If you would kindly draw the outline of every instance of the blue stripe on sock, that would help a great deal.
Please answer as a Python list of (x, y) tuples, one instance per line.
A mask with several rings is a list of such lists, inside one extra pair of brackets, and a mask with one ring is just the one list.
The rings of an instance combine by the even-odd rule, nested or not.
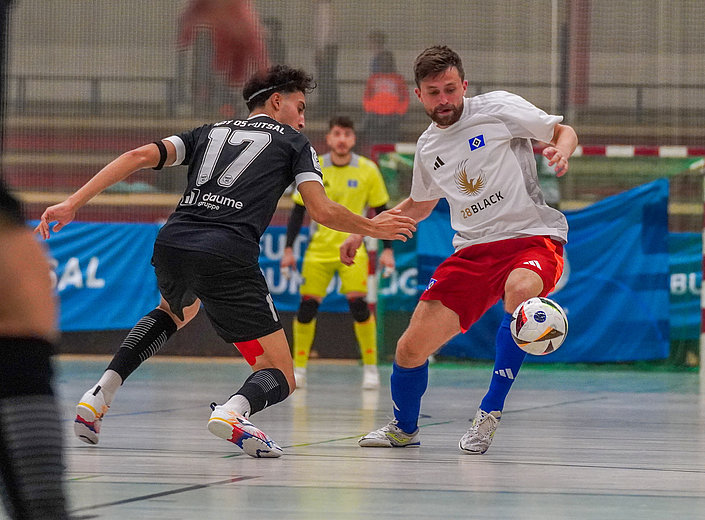
[(414, 368), (405, 368), (401, 367), (394, 362), (391, 378), (391, 393), (394, 406), (394, 415), (398, 423), (399, 428), (408, 433), (413, 433), (417, 428), (418, 419), (420, 411), (421, 399), (427, 388), (428, 382), (428, 361), (422, 365)]
[(481, 403), (480, 408), (485, 411), (503, 410), (505, 400), (526, 356), (525, 352), (518, 347), (512, 338), (510, 330), (511, 314), (505, 313), (496, 336), (496, 355), (493, 373), (489, 388)]

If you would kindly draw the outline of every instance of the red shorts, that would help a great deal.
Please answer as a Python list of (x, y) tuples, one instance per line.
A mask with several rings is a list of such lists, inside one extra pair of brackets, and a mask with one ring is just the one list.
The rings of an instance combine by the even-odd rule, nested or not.
[(506, 281), (510, 273), (516, 268), (526, 268), (535, 272), (543, 279), (543, 290), (539, 296), (545, 296), (553, 290), (563, 271), (563, 246), (559, 242), (543, 236), (509, 239), (466, 247), (455, 253), (438, 266), (420, 300), (438, 300), (445, 306), (458, 314), (463, 333), (503, 296)]

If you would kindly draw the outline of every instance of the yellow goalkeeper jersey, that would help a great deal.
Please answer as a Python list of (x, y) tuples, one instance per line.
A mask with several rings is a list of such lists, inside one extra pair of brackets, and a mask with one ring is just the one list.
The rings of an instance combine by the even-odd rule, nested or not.
[[(319, 157), (322, 168), (324, 188), (328, 197), (332, 200), (342, 205), (352, 212), (364, 216), (366, 208), (382, 206), (389, 201), (389, 196), (380, 171), (374, 161), (353, 153), (350, 163), (344, 166), (333, 166), (329, 153)], [(318, 261), (328, 261), (339, 259), (339, 248), (349, 234), (331, 229), (321, 225), (316, 225), (309, 243), (306, 255)], [(292, 197), (295, 204), (304, 205), (300, 193), (296, 190)]]

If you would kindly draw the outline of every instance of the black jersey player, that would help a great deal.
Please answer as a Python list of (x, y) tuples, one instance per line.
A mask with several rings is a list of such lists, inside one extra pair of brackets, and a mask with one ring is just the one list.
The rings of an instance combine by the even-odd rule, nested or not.
[(188, 185), (177, 207), (158, 234), (152, 259), (162, 299), (160, 305), (141, 319), (129, 333), (102, 377), (82, 398), (77, 407), (75, 434), (86, 443), (97, 444), (102, 419), (120, 385), (138, 365), (157, 351), (171, 335), (194, 317), (202, 305), (215, 330), (224, 340), (234, 343), (254, 372), (228, 401), (214, 408), (207, 427), (215, 435), (236, 444), (253, 457), (280, 457), (281, 448), (247, 420), (251, 415), (286, 398), (295, 388), (292, 359), (287, 341), (258, 263), (259, 241), (276, 208), (277, 202), (288, 185), (295, 182), (313, 219), (326, 226), (344, 231), (367, 234), (384, 239), (406, 239), (415, 229), (414, 221), (387, 211), (371, 219), (362, 218), (325, 197), (317, 155), (306, 137), (299, 132), (305, 123), (306, 94), (316, 85), (304, 71), (279, 65), (252, 77), (242, 91), (250, 114), (247, 118), (221, 121), (139, 147), (115, 159), (64, 202), (46, 209), (36, 230), (48, 239), (50, 222), (56, 221), (55, 232), (72, 220), (78, 208), (102, 190), (139, 169), (188, 164)]

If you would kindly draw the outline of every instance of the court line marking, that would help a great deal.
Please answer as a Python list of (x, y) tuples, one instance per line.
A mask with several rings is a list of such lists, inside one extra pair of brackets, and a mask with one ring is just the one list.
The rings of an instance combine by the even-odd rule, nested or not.
[(607, 469), (633, 471), (659, 472), (668, 473), (681, 473), (704, 474), (705, 470), (691, 469), (662, 468), (637, 466), (593, 464), (577, 463), (558, 463), (552, 462), (530, 461), (488, 460), (487, 462), (498, 464), (526, 465), (533, 466), (561, 467), (595, 469)]
[[(199, 408), (204, 408), (201, 406), (191, 406), (189, 407), (184, 407), (167, 409), (157, 410), (147, 410), (132, 412), (126, 412), (110, 414), (111, 419), (114, 417), (131, 416), (148, 414), (157, 413), (167, 413), (179, 411), (189, 410)], [(67, 418), (62, 420), (62, 422), (75, 422), (75, 418)]]
[[(607, 399), (605, 396), (579, 399), (544, 405), (525, 408), (517, 410), (513, 410), (506, 412), (507, 414), (523, 412), (555, 407), (570, 404), (597, 401)], [(319, 445), (346, 440), (357, 439), (365, 433), (346, 436), (307, 443), (302, 443), (282, 446), (284, 449)], [(441, 421), (419, 425), (419, 429), (431, 426), (454, 423), (457, 420), (448, 420), (446, 421)], [(245, 453), (232, 453), (221, 458), (231, 458), (243, 456)], [(421, 418), (425, 414), (420, 414)], [(470, 417), (469, 421), (473, 420)], [(431, 417), (427, 415), (425, 417)]]
[[(353, 435), (318, 441), (281, 446), (284, 448), (290, 448), (305, 447), (330, 443), (345, 440), (357, 439), (363, 435), (358, 433)], [(420, 425), (419, 428), (452, 423), (455, 420), (451, 420), (447, 421), (442, 421)], [(245, 453), (235, 453), (233, 454), (226, 455), (221, 458), (230, 458), (242, 456)]]
[(143, 501), (186, 492), (225, 484), (238, 482), (252, 479), (261, 478), (258, 476), (241, 476), (204, 484), (198, 484), (172, 490), (144, 495), (134, 497), (105, 503), (82, 507), (71, 511), (73, 513), (84, 511), (91, 511), (97, 509)]
[(524, 412), (557, 407), (569, 404), (573, 404), (591, 402), (596, 401), (605, 400), (609, 398), (608, 396), (601, 396), (599, 397), (585, 398), (559, 402), (557, 403), (541, 405), (534, 406), (518, 409), (506, 411), (507, 412), (503, 411), (502, 414), (505, 415)]
[[(540, 409), (551, 408), (568, 404), (572, 404), (602, 400), (606, 399), (606, 396), (580, 399), (562, 402), (507, 411), (504, 414), (518, 413)], [(360, 433), (347, 436), (306, 443), (281, 446), (286, 449), (292, 448), (312, 446), (353, 439), (361, 437), (365, 433), (359, 434)], [(111, 414), (111, 418), (114, 417), (138, 415), (153, 413), (159, 413), (179, 411), (192, 409), (195, 407), (182, 407), (169, 409), (133, 412), (127, 412), (115, 414)], [(419, 428), (452, 423), (457, 420), (449, 420), (445, 421), (441, 421), (419, 425)], [(244, 456), (244, 452), (225, 455), (220, 458), (232, 458)], [(64, 419), (64, 421), (74, 422), (74, 419)], [(428, 415), (420, 414), (421, 417), (431, 417)], [(470, 417), (469, 421), (473, 420)]]

